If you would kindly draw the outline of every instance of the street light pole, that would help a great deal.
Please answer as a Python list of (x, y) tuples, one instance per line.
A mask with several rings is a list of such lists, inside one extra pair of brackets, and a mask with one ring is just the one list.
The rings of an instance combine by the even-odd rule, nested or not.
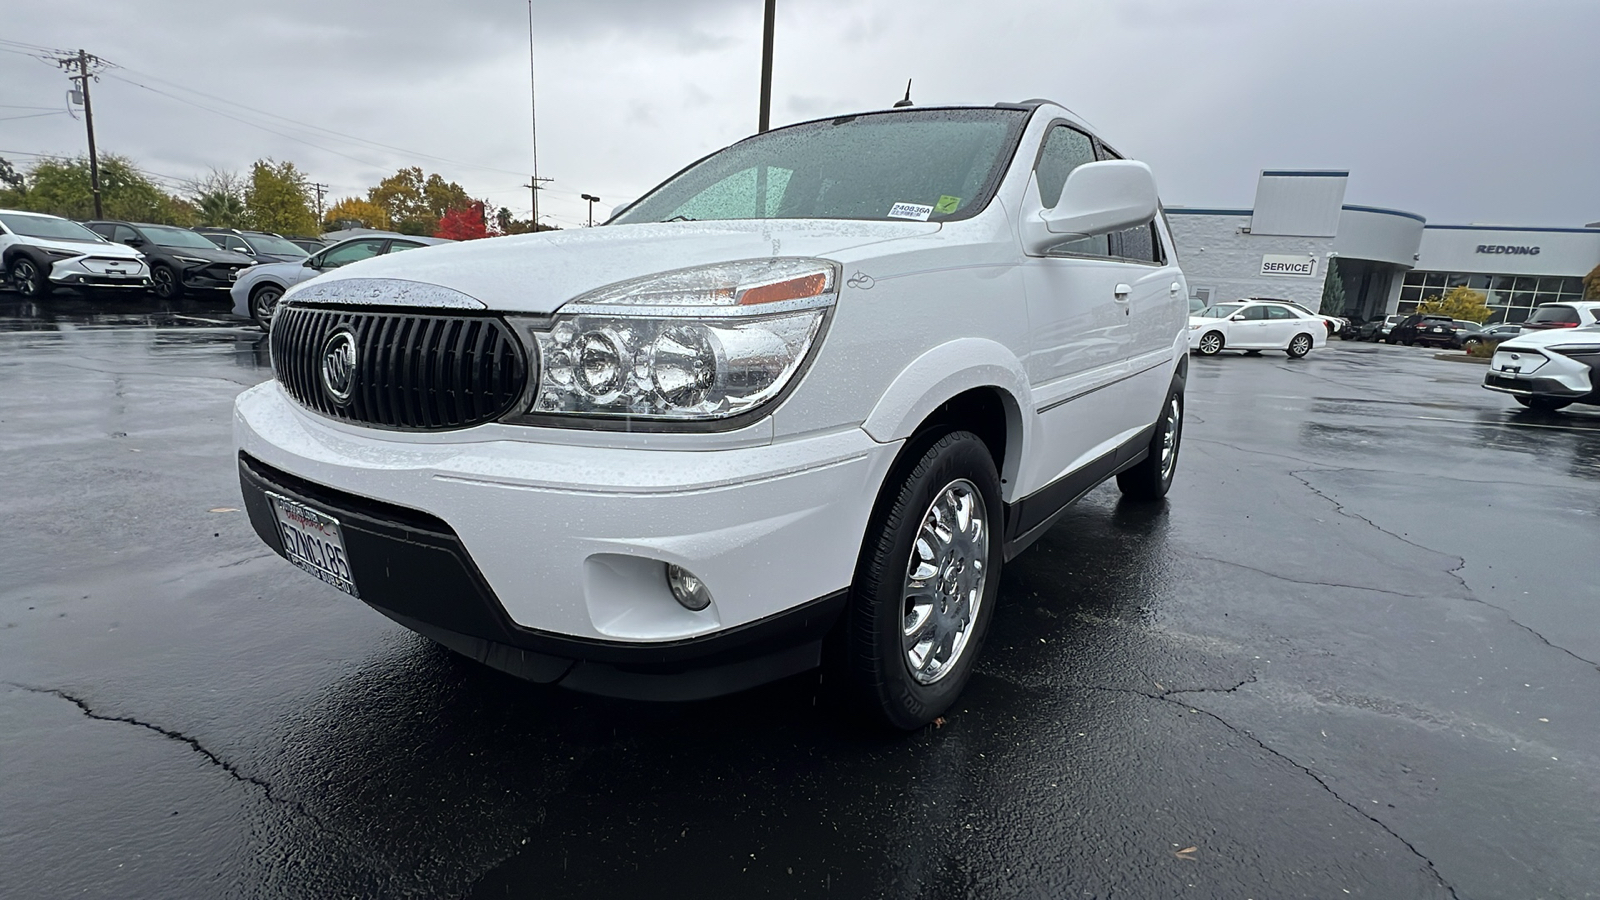
[(588, 227), (593, 227), (594, 223), (593, 216), (593, 209), (594, 203), (599, 202), (601, 197), (584, 193), (580, 195), (582, 199), (588, 202)]
[(775, 0), (765, 0), (765, 7), (762, 68), (761, 75), (758, 132), (769, 131), (770, 123), (771, 90), (774, 35)]

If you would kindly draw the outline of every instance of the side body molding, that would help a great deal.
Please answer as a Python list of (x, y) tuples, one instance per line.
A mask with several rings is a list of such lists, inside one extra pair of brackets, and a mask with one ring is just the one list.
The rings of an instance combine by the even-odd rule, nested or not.
[(1001, 466), (1003, 498), (1011, 503), (1024, 448), (1032, 445), (1035, 418), (1031, 391), (1024, 369), (1014, 353), (1002, 343), (982, 338), (961, 338), (931, 348), (906, 366), (895, 378), (861, 426), (875, 441), (888, 442), (910, 438), (917, 426), (946, 401), (966, 391), (981, 388), (997, 389), (1004, 402), (1007, 426), (1006, 457)]

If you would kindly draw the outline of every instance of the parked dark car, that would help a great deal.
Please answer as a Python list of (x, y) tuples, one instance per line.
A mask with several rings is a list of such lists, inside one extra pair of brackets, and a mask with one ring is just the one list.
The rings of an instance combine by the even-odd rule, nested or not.
[(331, 242), (315, 237), (288, 235), (283, 239), (300, 247), (310, 253), (315, 253), (331, 245)]
[(150, 290), (163, 300), (177, 299), (186, 291), (228, 290), (237, 279), (239, 271), (256, 263), (251, 257), (221, 249), (193, 230), (174, 226), (109, 220), (84, 222), (86, 227), (110, 241), (135, 248), (146, 257), (150, 268)]
[(201, 227), (194, 230), (206, 237), (217, 246), (252, 257), (256, 261), (261, 263), (294, 262), (304, 260), (311, 252), (275, 233), (214, 227)]
[(1519, 324), (1499, 324), (1485, 327), (1477, 331), (1467, 331), (1460, 334), (1460, 343), (1464, 349), (1483, 344), (1493, 344), (1497, 345), (1501, 342), (1524, 333), (1528, 330)]
[(1431, 314), (1412, 314), (1403, 319), (1398, 325), (1394, 326), (1386, 340), (1390, 344), (1400, 343), (1409, 346), (1419, 343), (1451, 347), (1456, 339), (1456, 323), (1450, 316)]

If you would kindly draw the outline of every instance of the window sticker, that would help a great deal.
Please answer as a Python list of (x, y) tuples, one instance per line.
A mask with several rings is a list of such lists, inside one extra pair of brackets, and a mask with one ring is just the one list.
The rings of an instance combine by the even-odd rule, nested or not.
[(887, 214), (889, 218), (908, 219), (920, 221), (927, 221), (934, 210), (933, 206), (902, 202), (895, 202)]
[(934, 212), (947, 215), (955, 212), (961, 203), (961, 198), (942, 194), (934, 208)]

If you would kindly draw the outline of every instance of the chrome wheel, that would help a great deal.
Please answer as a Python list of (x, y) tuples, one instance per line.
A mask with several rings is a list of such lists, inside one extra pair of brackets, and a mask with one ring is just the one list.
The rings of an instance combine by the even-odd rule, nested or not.
[(1201, 354), (1208, 356), (1217, 354), (1222, 348), (1223, 344), (1223, 340), (1220, 334), (1216, 332), (1210, 332), (1202, 336), (1198, 344), (1198, 349)]
[(1302, 334), (1296, 336), (1291, 342), (1288, 349), (1289, 355), (1297, 358), (1305, 356), (1312, 348), (1312, 339), (1306, 335)]
[(1176, 462), (1182, 415), (1180, 400), (1176, 395), (1169, 399), (1164, 427), (1160, 457), (1160, 476), (1164, 481), (1171, 478)]
[(903, 599), (902, 645), (907, 666), (915, 681), (926, 686), (937, 682), (955, 668), (968, 644), (983, 601), (989, 545), (986, 505), (975, 483), (960, 478), (946, 485), (937, 495), (922, 519), (908, 564)]

